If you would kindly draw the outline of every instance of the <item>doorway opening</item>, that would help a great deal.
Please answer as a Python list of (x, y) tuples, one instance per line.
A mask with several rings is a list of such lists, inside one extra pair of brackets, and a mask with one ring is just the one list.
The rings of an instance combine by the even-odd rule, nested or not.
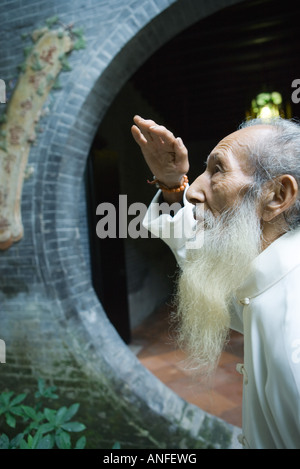
[(119, 229), (119, 217), (115, 217), (115, 227), (116, 233), (111, 234), (115, 237), (107, 236), (100, 240), (96, 232), (97, 221), (97, 207), (104, 202), (110, 204), (114, 208), (118, 207), (118, 202), (120, 191), (120, 185), (117, 153), (109, 149), (105, 141), (97, 134), (94, 140), (91, 152), (87, 162), (86, 177), (89, 211), (91, 263), (93, 287), (99, 300), (103, 306), (109, 319), (125, 343), (129, 344), (131, 337), (129, 311), (128, 306), (124, 240), (118, 237)]

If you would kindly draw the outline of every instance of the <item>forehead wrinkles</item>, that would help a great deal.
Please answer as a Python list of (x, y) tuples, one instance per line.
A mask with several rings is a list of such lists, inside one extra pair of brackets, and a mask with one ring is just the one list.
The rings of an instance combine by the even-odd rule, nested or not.
[(238, 130), (227, 136), (218, 143), (216, 150), (226, 153), (230, 160), (235, 162), (239, 165), (241, 169), (249, 174), (250, 171), (253, 176), (257, 162), (257, 151), (261, 143), (266, 141), (276, 130), (271, 125), (265, 124), (262, 124)]
[(237, 132), (234, 133), (229, 135), (219, 142), (218, 147), (225, 149), (223, 150), (231, 151), (231, 153), (235, 154), (236, 152), (241, 153), (245, 153), (250, 154), (251, 144), (253, 145), (253, 138), (250, 138), (250, 136)]
[(240, 163), (245, 163), (249, 165), (254, 148), (254, 142), (252, 139), (246, 138), (236, 138), (238, 139), (234, 139), (231, 148), (232, 153), (236, 156)]
[(229, 161), (233, 166), (237, 165), (244, 171), (248, 171), (253, 165), (252, 158), (251, 160), (250, 156), (252, 152), (251, 148), (252, 148), (251, 142), (248, 138), (244, 138), (236, 136), (230, 135), (222, 140), (217, 146), (215, 150), (227, 156)]
[(226, 145), (231, 147), (240, 152), (249, 155), (253, 152), (256, 147), (256, 145), (264, 141), (275, 133), (276, 133), (276, 129), (270, 125), (263, 124), (261, 125), (257, 125), (239, 130), (231, 134), (223, 139)]

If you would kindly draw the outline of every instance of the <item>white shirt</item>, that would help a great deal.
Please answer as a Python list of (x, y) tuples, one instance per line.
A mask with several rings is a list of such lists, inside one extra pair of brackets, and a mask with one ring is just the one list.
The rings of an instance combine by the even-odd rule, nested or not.
[[(300, 229), (286, 233), (275, 241), (253, 261), (253, 271), (244, 284), (238, 291), (232, 302), (232, 328), (244, 334), (244, 364), (237, 368), (244, 374), (243, 393), (243, 436), (242, 443), (249, 449), (287, 449), (300, 448)], [(166, 215), (160, 215), (157, 204), (160, 195), (158, 192), (150, 206), (143, 223), (145, 227), (165, 241), (173, 251), (179, 265), (184, 264), (186, 238), (173, 237), (177, 226), (187, 222), (190, 230), (195, 222), (192, 216), (192, 205), (185, 200), (185, 206), (173, 217)], [(162, 238), (161, 234), (169, 231), (170, 235)]]

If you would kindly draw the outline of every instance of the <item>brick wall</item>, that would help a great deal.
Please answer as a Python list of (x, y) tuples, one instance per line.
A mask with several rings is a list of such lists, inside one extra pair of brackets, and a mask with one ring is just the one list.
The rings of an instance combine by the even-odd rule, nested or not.
[(10, 388), (16, 392), (34, 387), (37, 377), (41, 376), (58, 385), (67, 402), (81, 402), (81, 418), (88, 427), (88, 446), (109, 449), (115, 440), (120, 441), (123, 447), (171, 448), (186, 447), (230, 447), (236, 429), (208, 415), (183, 401), (143, 368), (125, 345), (109, 322), (92, 288), (87, 253), (85, 209), (82, 200), (82, 182), (87, 156), (95, 133), (110, 104), (125, 82), (147, 57), (174, 35), (197, 20), (237, 1), (215, 0), (204, 2), (197, 0), (81, 0), (67, 1), (3, 0), (0, 7), (1, 25), (0, 42), (6, 46), (1, 48), (0, 75), (8, 84), (9, 93), (17, 77), (16, 66), (23, 61), (23, 49), (27, 43), (20, 37), (44, 24), (44, 20), (57, 14), (62, 22), (84, 28), (87, 48), (72, 52), (69, 61), (73, 70), (60, 76), (61, 89), (52, 92), (47, 104), (51, 112), (40, 121), (37, 143), (31, 149), (29, 163), (34, 171), (30, 179), (25, 180), (22, 197), (22, 217), (25, 231), (23, 240), (0, 254), (0, 337), (6, 344), (6, 364), (0, 364), (1, 389)]

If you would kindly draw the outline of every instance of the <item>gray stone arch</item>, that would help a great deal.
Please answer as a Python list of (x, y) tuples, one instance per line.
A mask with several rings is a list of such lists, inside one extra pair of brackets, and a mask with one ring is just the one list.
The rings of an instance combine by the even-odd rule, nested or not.
[(155, 2), (157, 8), (145, 16), (146, 7), (141, 18), (138, 9), (135, 17), (130, 17), (130, 23), (121, 23), (104, 42), (95, 40), (88, 48), (82, 59), (81, 67), (77, 66), (58, 95), (43, 136), (37, 148), (32, 153), (33, 160), (38, 153), (42, 154), (42, 162), (36, 161), (35, 181), (25, 188), (24, 195), (31, 193), (34, 216), (27, 224), (27, 235), (30, 231), (39, 260), (38, 277), (45, 286), (46, 295), (58, 326), (65, 330), (64, 342), (78, 363), (92, 379), (104, 383), (118, 394), (124, 405), (143, 415), (148, 434), (141, 439), (140, 445), (159, 445), (159, 439), (156, 435), (158, 424), (170, 430), (164, 444), (175, 448), (179, 445), (195, 445), (199, 447), (235, 447), (237, 429), (185, 402), (153, 376), (142, 366), (122, 341), (110, 323), (92, 288), (88, 267), (84, 259), (79, 237), (79, 191), (89, 150), (96, 131), (110, 104), (122, 86), (135, 70), (157, 49), (169, 39), (193, 23), (225, 7), (235, 4), (237, 0), (212, 0), (206, 3), (195, 0)]

